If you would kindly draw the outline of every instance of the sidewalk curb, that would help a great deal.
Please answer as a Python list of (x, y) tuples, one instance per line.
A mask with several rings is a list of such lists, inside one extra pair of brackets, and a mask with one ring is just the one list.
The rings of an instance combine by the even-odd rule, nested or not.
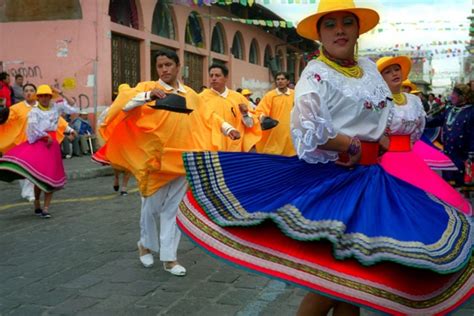
[(114, 174), (113, 170), (111, 167), (107, 166), (105, 167), (91, 168), (80, 170), (69, 170), (71, 171), (66, 170), (66, 175), (68, 180), (80, 180), (89, 179), (93, 178), (100, 177), (110, 176)]

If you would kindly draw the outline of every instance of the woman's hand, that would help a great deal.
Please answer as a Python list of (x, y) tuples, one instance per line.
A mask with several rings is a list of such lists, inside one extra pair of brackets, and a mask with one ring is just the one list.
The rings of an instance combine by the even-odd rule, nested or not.
[(349, 168), (353, 167), (359, 163), (360, 162), (362, 153), (361, 148), (361, 144), (360, 140), (356, 137), (352, 137), (354, 138), (351, 138), (349, 146), (346, 152), (339, 154), (340, 159), (335, 162), (338, 165)]
[(380, 138), (379, 143), (379, 156), (381, 156), (387, 152), (389, 148), (390, 142), (390, 140), (388, 136), (384, 135)]
[(49, 148), (51, 145), (53, 141), (52, 137), (49, 134), (43, 138), (46, 143), (46, 146)]

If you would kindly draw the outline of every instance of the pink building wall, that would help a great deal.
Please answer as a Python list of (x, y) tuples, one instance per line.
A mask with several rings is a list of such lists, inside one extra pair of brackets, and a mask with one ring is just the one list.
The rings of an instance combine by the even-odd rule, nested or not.
[[(227, 12), (217, 7), (204, 8), (173, 5), (174, 13), (176, 41), (151, 34), (153, 14), (156, 2), (152, 0), (136, 0), (139, 17), (139, 30), (111, 22), (109, 14), (109, 1), (93, 1), (81, 0), (83, 18), (79, 20), (64, 20), (29, 22), (18, 22), (0, 23), (0, 33), (2, 40), (0, 51), (0, 60), (3, 64), (3, 68), (12, 75), (22, 73), (27, 81), (38, 85), (44, 83), (56, 85), (75, 98), (79, 106), (93, 114), (99, 113), (112, 102), (112, 79), (111, 42), (112, 32), (140, 40), (140, 81), (150, 80), (152, 62), (150, 55), (151, 42), (176, 49), (183, 62), (185, 50), (204, 56), (203, 84), (208, 84), (207, 71), (211, 57), (226, 61), (231, 73), (228, 83), (229, 88), (245, 87), (254, 91), (254, 97), (261, 96), (270, 88), (272, 80), (269, 69), (263, 66), (265, 46), (269, 45), (274, 55), (277, 46), (285, 56), (287, 46), (283, 41), (266, 33), (260, 28), (229, 21), (210, 19), (202, 19), (205, 48), (199, 48), (185, 43), (185, 30), (187, 18), (192, 11), (196, 11), (204, 16), (228, 16)], [(212, 30), (218, 21), (224, 26), (226, 47), (225, 54), (220, 54), (210, 51)], [(239, 30), (243, 36), (244, 60), (235, 59), (230, 51), (234, 35)], [(254, 38), (258, 44), (259, 66), (248, 62), (250, 45)]]

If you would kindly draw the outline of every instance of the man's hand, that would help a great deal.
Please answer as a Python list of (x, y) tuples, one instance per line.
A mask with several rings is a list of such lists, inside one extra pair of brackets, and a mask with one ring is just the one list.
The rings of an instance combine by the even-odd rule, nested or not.
[(63, 91), (60, 90), (52, 86), (51, 85), (51, 89), (54, 95), (55, 94), (62, 96), (63, 95)]
[(154, 89), (150, 91), (150, 96), (151, 100), (162, 99), (166, 97), (167, 96), (165, 92), (163, 90), (159, 89)]
[(238, 130), (234, 129), (232, 130), (228, 133), (228, 137), (232, 140), (237, 140), (241, 138), (240, 132)]
[(239, 109), (242, 114), (244, 114), (248, 113), (249, 109), (248, 111), (248, 106), (245, 104), (241, 103), (240, 105), (239, 103)]
[(77, 137), (77, 133), (74, 129), (73, 132), (72, 130), (68, 136), (68, 138), (71, 142), (72, 141)]

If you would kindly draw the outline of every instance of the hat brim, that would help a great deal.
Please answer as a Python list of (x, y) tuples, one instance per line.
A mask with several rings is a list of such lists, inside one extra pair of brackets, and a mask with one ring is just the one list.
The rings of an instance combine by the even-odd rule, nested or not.
[(167, 94), (166, 98), (161, 99), (157, 99), (155, 104), (149, 106), (151, 107), (158, 110), (163, 110), (180, 113), (188, 114), (192, 112), (193, 110), (186, 107), (186, 99), (183, 97), (179, 95), (171, 93), (172, 94)]
[(279, 121), (271, 118), (272, 117), (265, 117), (265, 118), (261, 123), (261, 130), (267, 130), (271, 129), (275, 127), (279, 124)]
[(410, 58), (406, 56), (399, 56), (395, 57), (392, 57), (389, 59), (383, 62), (379, 65), (377, 65), (377, 67), (380, 73), (386, 68), (392, 65), (398, 64), (401, 68), (402, 77), (401, 80), (404, 81), (407, 79), (409, 74), (411, 70), (411, 66), (412, 64)]
[(414, 84), (413, 83), (405, 84), (402, 83), (402, 87), (408, 87), (412, 90), (409, 91), (416, 90), (417, 88), (418, 87)]
[(305, 18), (297, 24), (297, 33), (301, 36), (308, 39), (313, 40), (319, 40), (319, 35), (317, 31), (317, 23), (321, 17), (327, 14), (335, 12), (349, 12), (357, 16), (359, 21), (359, 35), (367, 32), (377, 25), (380, 18), (378, 13), (374, 10), (367, 8), (347, 8), (349, 9), (333, 10), (325, 11), (316, 13)]

